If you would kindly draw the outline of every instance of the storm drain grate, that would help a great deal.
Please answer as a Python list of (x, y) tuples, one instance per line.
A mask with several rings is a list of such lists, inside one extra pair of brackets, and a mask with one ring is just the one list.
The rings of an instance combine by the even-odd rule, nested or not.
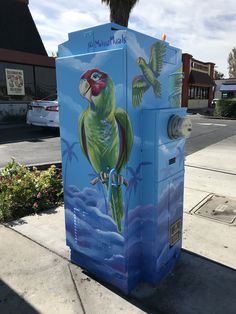
[(198, 209), (194, 209), (194, 214), (198, 215), (223, 222), (229, 224), (233, 224), (236, 219), (236, 199), (234, 199), (218, 195), (212, 194), (204, 201), (204, 203), (199, 205)]

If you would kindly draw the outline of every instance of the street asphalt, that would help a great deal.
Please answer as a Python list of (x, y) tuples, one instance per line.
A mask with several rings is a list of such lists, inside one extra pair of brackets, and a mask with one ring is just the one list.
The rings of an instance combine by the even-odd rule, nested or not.
[(192, 154), (202, 149), (218, 142), (231, 136), (236, 135), (236, 120), (232, 120), (216, 119), (205, 117), (197, 114), (195, 115), (191, 115), (189, 116), (191, 120), (192, 124), (192, 130), (190, 138), (187, 139), (186, 144), (186, 155)]
[(236, 136), (233, 135), (195, 152), (186, 158), (183, 239), (183, 249), (180, 260), (173, 272), (157, 287), (142, 285), (138, 287), (128, 296), (124, 296), (118, 291), (98, 281), (79, 267), (70, 263), (69, 258), (69, 251), (65, 244), (64, 211), (62, 207), (33, 216), (26, 217), (5, 225), (0, 225), (0, 237), (5, 240), (0, 242), (0, 313), (64, 313), (114, 314), (125, 313), (198, 314), (235, 314), (236, 304), (236, 211), (234, 205), (236, 195), (235, 191), (236, 183)]
[(43, 128), (31, 126), (25, 124), (17, 125), (0, 125), (0, 168), (4, 167), (9, 161), (13, 158), (18, 162), (22, 164), (29, 165), (49, 164), (54, 163), (61, 162), (61, 158), (59, 130), (55, 129)]
[[(13, 157), (22, 164), (30, 165), (31, 164), (37, 165), (38, 164), (49, 164), (61, 161), (60, 141), (59, 132), (58, 130), (29, 126), (25, 124), (17, 125), (0, 125), (0, 168), (4, 167), (11, 159)], [(186, 155), (190, 155), (197, 151), (231, 136), (236, 135), (236, 120), (231, 120), (211, 119), (198, 115), (189, 115), (193, 125), (193, 130), (189, 139), (187, 139), (186, 146)]]

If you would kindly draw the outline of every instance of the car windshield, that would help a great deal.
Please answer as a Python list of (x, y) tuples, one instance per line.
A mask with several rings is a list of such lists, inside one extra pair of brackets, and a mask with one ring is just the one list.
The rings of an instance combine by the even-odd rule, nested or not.
[(40, 100), (43, 101), (53, 101), (57, 100), (57, 94), (54, 94), (50, 95)]

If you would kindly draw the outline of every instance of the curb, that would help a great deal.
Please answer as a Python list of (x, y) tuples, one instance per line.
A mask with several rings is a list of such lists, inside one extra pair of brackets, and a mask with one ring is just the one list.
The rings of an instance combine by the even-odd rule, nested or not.
[[(56, 167), (56, 168), (60, 169), (62, 168), (62, 164), (61, 161), (54, 161), (56, 162), (44, 163), (36, 164), (32, 164), (24, 165), (27, 167), (31, 170), (32, 170), (34, 166), (35, 167), (39, 170), (45, 170), (49, 168), (50, 166), (55, 165)], [(0, 167), (0, 170), (4, 168), (5, 167)]]
[(56, 161), (54, 162), (46, 163), (34, 164), (24, 165), (27, 167), (31, 169), (34, 167), (35, 167), (39, 170), (45, 170), (49, 168), (50, 166), (55, 165), (57, 169), (58, 168), (60, 169), (62, 168), (62, 164), (61, 161)]
[(201, 117), (209, 119), (225, 120), (236, 120), (236, 118), (235, 118), (231, 117), (233, 118), (226, 117), (216, 116), (212, 116), (202, 115), (200, 114)]
[(202, 114), (199, 112), (194, 113), (188, 112), (187, 115), (191, 117), (197, 117), (209, 119), (224, 120), (236, 120), (236, 118), (232, 117), (228, 117), (216, 116), (204, 114)]

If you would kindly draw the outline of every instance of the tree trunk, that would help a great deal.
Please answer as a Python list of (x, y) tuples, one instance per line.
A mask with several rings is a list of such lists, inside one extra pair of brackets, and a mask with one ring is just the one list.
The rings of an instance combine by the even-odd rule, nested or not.
[(110, 5), (110, 21), (126, 27), (128, 26), (129, 14), (130, 16), (131, 7), (129, 10), (125, 10), (125, 8), (121, 6), (117, 7)]
[(128, 26), (128, 22), (131, 10), (137, 2), (139, 0), (102, 0), (102, 2), (106, 3), (110, 8), (110, 21), (126, 27)]

